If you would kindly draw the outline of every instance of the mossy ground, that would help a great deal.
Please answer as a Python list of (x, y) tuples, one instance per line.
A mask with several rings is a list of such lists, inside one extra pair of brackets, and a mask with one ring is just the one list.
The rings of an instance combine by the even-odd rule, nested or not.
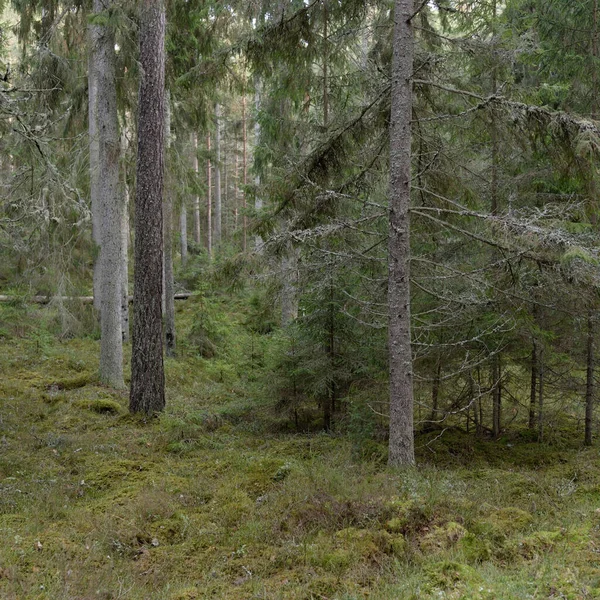
[(345, 436), (283, 433), (256, 384), (265, 338), (249, 331), (229, 300), (214, 300), (215, 327), (223, 329), (224, 350), (209, 359), (198, 358), (191, 333), (199, 306), (195, 300), (177, 305), (182, 357), (166, 360), (168, 408), (163, 416), (148, 422), (128, 416), (126, 395), (100, 387), (94, 377), (99, 343), (92, 339), (59, 340), (46, 331), (44, 310), (9, 307), (0, 316), (3, 334), (0, 338), (0, 598), (8, 600), (125, 599), (193, 600), (206, 598), (241, 599), (419, 599), (600, 598), (600, 454), (597, 448), (583, 449), (575, 439), (559, 447), (512, 440), (482, 441), (450, 431), (435, 441), (419, 438), (419, 470), (391, 473), (380, 462), (357, 461), (350, 441)]

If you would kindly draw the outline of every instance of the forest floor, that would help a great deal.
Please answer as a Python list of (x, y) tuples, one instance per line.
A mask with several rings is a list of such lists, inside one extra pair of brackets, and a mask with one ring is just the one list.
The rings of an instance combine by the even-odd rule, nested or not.
[(426, 446), (419, 442), (419, 469), (391, 473), (380, 460), (355, 460), (349, 438), (339, 435), (285, 433), (269, 425), (272, 401), (258, 398), (250, 373), (261, 366), (252, 352), (256, 341), (226, 299), (213, 301), (218, 320), (240, 344), (221, 358), (201, 359), (186, 347), (200, 301), (193, 299), (177, 306), (184, 358), (166, 360), (168, 403), (165, 414), (146, 423), (127, 414), (128, 395), (105, 389), (96, 382), (98, 342), (90, 338), (60, 340), (51, 333), (50, 309), (0, 307), (0, 599), (78, 600), (311, 599), (453, 599), (600, 598), (600, 455), (597, 447), (585, 449), (574, 439), (541, 446), (516, 433), (492, 443), (450, 431)]

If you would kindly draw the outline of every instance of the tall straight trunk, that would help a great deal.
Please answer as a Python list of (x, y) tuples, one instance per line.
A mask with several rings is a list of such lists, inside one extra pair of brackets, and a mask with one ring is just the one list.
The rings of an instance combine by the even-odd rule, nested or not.
[[(212, 230), (213, 225), (212, 212), (212, 163), (211, 165), (210, 155), (207, 160), (207, 170), (206, 174), (207, 180), (207, 249), (210, 256), (212, 256), (213, 243)], [(207, 135), (207, 148), (209, 155), (211, 150), (211, 138), (210, 131)]]
[(88, 72), (88, 121), (89, 143), (90, 192), (92, 223), (92, 236), (95, 246), (96, 256), (94, 261), (93, 278), (93, 289), (94, 307), (100, 315), (100, 225), (99, 202), (100, 189), (99, 164), (99, 144), (97, 124), (97, 101), (98, 87), (96, 63), (97, 41), (100, 34), (100, 29), (98, 25), (91, 24), (88, 29), (89, 41)]
[(538, 356), (538, 408), (538, 441), (543, 442), (544, 426), (544, 415), (543, 411), (544, 405), (544, 390), (545, 376), (544, 353), (543, 347), (541, 347)]
[[(260, 126), (259, 116), (261, 101), (260, 95), (261, 91), (260, 80), (256, 77), (255, 84), (255, 108), (256, 114), (254, 128), (255, 167), (255, 210), (258, 214), (263, 207), (263, 205), (260, 188), (261, 180), (256, 163), (256, 150), (259, 144), (261, 131)], [(255, 248), (256, 252), (261, 252), (263, 247), (263, 240), (261, 236), (257, 234), (255, 237)]]
[(141, 78), (139, 94), (137, 184), (135, 203), (135, 233), (134, 316), (131, 374), (130, 411), (152, 414), (163, 410), (165, 405), (162, 317), (161, 313), (163, 242), (162, 209), (164, 166), (165, 67), (165, 11), (163, 2), (159, 0), (141, 0), (138, 4), (140, 8), (140, 27), (139, 31)]
[[(121, 229), (122, 201), (120, 193), (120, 142), (117, 108), (115, 39), (114, 31), (110, 26), (94, 25), (92, 51), (94, 55), (93, 64), (97, 86), (95, 111), (98, 145), (98, 211), (100, 231), (100, 287), (101, 338), (99, 376), (102, 383), (117, 388), (124, 388), (121, 316)], [(106, 9), (111, 2), (107, 0), (94, 0), (93, 8), (97, 14)]]
[[(201, 231), (200, 208), (200, 195), (195, 195), (194, 200), (193, 212), (194, 218), (194, 241), (198, 246), (201, 242)], [(193, 165), (197, 178), (199, 174), (198, 147), (198, 136), (195, 131), (193, 134)]]
[[(122, 338), (123, 342), (128, 342), (130, 337), (129, 298), (129, 240), (130, 236), (129, 209), (129, 190), (125, 165), (127, 161), (123, 161), (122, 174), (122, 186), (121, 190), (122, 198), (121, 224), (120, 228), (121, 238), (121, 267), (120, 271), (121, 279), (121, 320)], [(127, 147), (127, 138), (124, 131), (121, 137), (121, 145), (123, 157), (126, 155)]]
[(328, 76), (329, 59), (328, 54), (328, 14), (326, 0), (323, 0), (324, 12), (323, 17), (324, 21), (323, 26), (323, 117), (324, 127), (327, 128), (329, 123), (329, 107)]
[(584, 442), (586, 446), (592, 446), (593, 430), (593, 415), (595, 391), (594, 376), (594, 367), (595, 363), (594, 350), (594, 326), (592, 309), (590, 309), (588, 314), (587, 357), (586, 393), (585, 428), (585, 433)]
[(238, 229), (239, 197), (239, 162), (238, 145), (238, 141), (236, 137), (235, 150), (235, 173), (234, 196), (234, 230), (237, 231)]
[(598, 0), (594, 0), (592, 20), (592, 56), (593, 60), (592, 67), (592, 101), (591, 110), (592, 118), (596, 119), (598, 116), (598, 75), (596, 63), (598, 56), (598, 51), (599, 47), (598, 43), (599, 33), (598, 20), (599, 16), (598, 7)]
[(217, 102), (215, 113), (215, 151), (216, 155), (215, 174), (215, 190), (214, 225), (214, 236), (213, 243), (217, 246), (220, 244), (222, 235), (222, 208), (221, 185), (221, 107)]
[(389, 462), (390, 466), (401, 466), (414, 465), (413, 380), (410, 317), (410, 230), (409, 215), (411, 188), (411, 132), (412, 110), (412, 81), (414, 46), (411, 18), (414, 10), (414, 0), (395, 0), (391, 95), (392, 93), (390, 132), (390, 199), (389, 222), (389, 272), (388, 293), (389, 315), (390, 409)]
[(491, 368), (492, 374), (492, 394), (493, 408), (492, 429), (494, 437), (499, 437), (501, 430), (501, 398), (502, 394), (501, 373), (501, 361), (500, 354), (496, 353), (492, 358), (492, 364)]
[(222, 210), (223, 216), (223, 228), (222, 235), (224, 239), (228, 239), (231, 230), (229, 202), (229, 192), (228, 188), (229, 182), (228, 155), (226, 141), (223, 145), (223, 203)]
[(187, 204), (184, 196), (181, 201), (179, 225), (180, 233), (180, 247), (181, 265), (184, 266), (187, 264), (188, 254), (188, 242), (187, 238), (188, 234), (187, 215)]
[(243, 186), (242, 195), (243, 219), (243, 251), (246, 252), (247, 248), (247, 232), (246, 197), (247, 175), (247, 130), (246, 107), (246, 100), (245, 89), (242, 101), (242, 120), (243, 142)]
[[(175, 356), (176, 342), (175, 315), (174, 296), (175, 294), (173, 260), (173, 198), (170, 190), (172, 186), (168, 186), (163, 201), (164, 276), (165, 304), (165, 344), (167, 356), (171, 357)], [(170, 147), (171, 143), (171, 116), (170, 97), (167, 91), (165, 102), (165, 144), (167, 151)], [(168, 168), (164, 177), (168, 178)]]
[(439, 356), (437, 362), (435, 375), (432, 384), (432, 407), (431, 414), (430, 418), (431, 424), (438, 422), (439, 398), (439, 394), (441, 378), (441, 361)]
[(538, 356), (536, 339), (533, 337), (532, 343), (531, 366), (530, 397), (528, 428), (531, 430), (535, 429), (536, 419), (537, 388), (538, 370)]

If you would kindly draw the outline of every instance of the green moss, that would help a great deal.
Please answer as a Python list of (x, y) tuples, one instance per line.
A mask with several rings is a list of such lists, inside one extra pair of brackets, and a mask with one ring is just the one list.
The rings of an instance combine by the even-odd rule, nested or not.
[(117, 415), (123, 413), (123, 407), (117, 401), (107, 398), (95, 398), (93, 399), (83, 399), (75, 401), (75, 405), (81, 408), (86, 409), (99, 414), (113, 414)]
[(195, 587), (186, 587), (186, 588), (179, 590), (175, 592), (169, 596), (169, 600), (200, 600), (201, 596), (200, 591)]
[(532, 559), (540, 555), (553, 549), (556, 544), (564, 538), (564, 533), (560, 531), (538, 531), (522, 539), (518, 543), (517, 550), (520, 555), (527, 559)]
[(81, 388), (93, 383), (97, 382), (97, 376), (93, 374), (84, 372), (72, 377), (70, 377), (53, 381), (48, 387), (50, 389), (54, 388), (58, 390), (62, 390), (66, 391)]
[(532, 524), (533, 520), (533, 516), (528, 512), (518, 508), (512, 507), (507, 507), (496, 509), (489, 508), (489, 512), (484, 518), (476, 520), (473, 525), (473, 531), (476, 533), (486, 535), (492, 538), (501, 540), (517, 532), (522, 531)]
[(491, 559), (493, 555), (493, 545), (490, 540), (472, 533), (466, 533), (458, 543), (458, 547), (462, 552), (468, 562), (473, 563), (480, 563)]
[(458, 543), (468, 532), (463, 526), (455, 522), (450, 522), (442, 526), (435, 527), (420, 540), (420, 547), (423, 552), (427, 554), (434, 554), (449, 549)]
[(431, 588), (445, 590), (451, 590), (479, 581), (478, 573), (471, 567), (464, 564), (452, 561), (441, 561), (426, 566), (424, 570), (428, 586)]

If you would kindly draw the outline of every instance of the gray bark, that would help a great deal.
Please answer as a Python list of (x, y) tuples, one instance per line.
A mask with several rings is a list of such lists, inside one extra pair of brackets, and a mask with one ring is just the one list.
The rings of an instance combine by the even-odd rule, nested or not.
[(587, 357), (586, 393), (585, 428), (585, 433), (584, 442), (586, 446), (591, 446), (593, 439), (593, 415), (595, 391), (594, 378), (595, 357), (594, 354), (594, 329), (593, 314), (591, 310), (588, 315)]
[[(129, 238), (130, 234), (129, 221), (129, 190), (125, 166), (123, 163), (122, 176), (122, 195), (121, 218), (121, 268), (120, 272), (121, 278), (121, 320), (122, 338), (123, 342), (128, 342), (130, 337), (129, 324), (129, 270), (128, 266), (129, 256)], [(121, 143), (122, 155), (125, 156), (127, 148), (127, 138), (124, 130), (121, 136)]]
[(100, 232), (98, 199), (99, 195), (99, 145), (96, 118), (97, 108), (97, 96), (98, 86), (95, 60), (97, 40), (101, 32), (97, 25), (90, 25), (88, 29), (89, 37), (88, 78), (88, 120), (89, 142), (90, 190), (90, 197), (92, 221), (92, 236), (96, 252), (93, 273), (93, 287), (94, 307), (100, 314)]
[(163, 243), (162, 210), (164, 163), (165, 62), (165, 13), (163, 1), (140, 0), (140, 28), (139, 32), (141, 77), (139, 93), (137, 183), (135, 203), (135, 233), (134, 316), (131, 373), (130, 412), (152, 414), (164, 409), (165, 403), (162, 318), (161, 314)]
[(215, 195), (214, 218), (214, 233), (213, 244), (218, 246), (221, 242), (222, 228), (222, 214), (221, 191), (221, 132), (220, 128), (221, 108), (217, 102), (215, 112), (215, 120), (216, 124), (215, 135), (215, 150), (216, 154), (215, 175)]
[[(260, 86), (260, 81), (257, 79), (255, 83), (255, 107), (256, 115), (254, 129), (255, 147), (255, 151), (259, 143), (260, 137), (260, 124), (258, 116), (259, 116), (261, 100), (260, 95), (261, 91)], [(263, 204), (260, 189), (261, 180), (260, 175), (257, 170), (255, 177), (255, 211), (258, 213), (263, 208)], [(262, 252), (264, 242), (261, 236), (257, 234), (255, 237), (255, 249), (258, 253)]]
[[(212, 210), (212, 166), (210, 157), (207, 160), (207, 169), (206, 173), (207, 181), (207, 249), (210, 257), (212, 255), (213, 244), (212, 229), (213, 225)], [(207, 132), (207, 150), (210, 156), (211, 147), (211, 139), (210, 132)]]
[[(176, 341), (174, 297), (173, 241), (173, 202), (170, 190), (171, 186), (167, 186), (167, 190), (164, 195), (163, 208), (164, 261), (164, 274), (165, 280), (164, 284), (165, 310), (165, 338), (166, 352), (167, 356), (171, 357), (175, 355)], [(170, 133), (171, 121), (170, 98), (167, 92), (165, 103), (165, 144), (167, 149), (170, 148), (171, 142), (171, 133)]]
[(392, 99), (390, 133), (389, 281), (388, 286), (389, 321), (390, 398), (389, 466), (401, 466), (414, 465), (413, 380), (410, 317), (410, 284), (409, 280), (410, 238), (409, 211), (410, 204), (411, 160), (412, 78), (414, 49), (412, 25), (410, 19), (414, 9), (413, 0), (396, 0), (395, 5), (392, 74)]
[(188, 254), (187, 225), (187, 208), (185, 198), (182, 198), (180, 213), (179, 225), (180, 229), (180, 249), (181, 263), (184, 267), (187, 263)]
[[(99, 222), (100, 256), (99, 291), (100, 295), (101, 335), (99, 376), (102, 383), (117, 388), (124, 388), (121, 316), (121, 227), (122, 205), (119, 186), (120, 160), (120, 141), (117, 111), (115, 37), (111, 26), (93, 25), (92, 30), (93, 76), (97, 85), (95, 115), (98, 146), (98, 176), (97, 201)], [(113, 0), (94, 0), (93, 9), (97, 14), (109, 8)]]
[[(200, 210), (200, 198), (198, 194), (194, 198), (194, 242), (199, 245), (201, 241)], [(195, 131), (193, 134), (193, 156), (194, 170), (197, 177), (199, 173), (198, 148), (198, 136)]]
[(281, 321), (282, 327), (286, 327), (298, 317), (298, 302), (297, 285), (298, 279), (297, 252), (295, 249), (291, 249), (288, 254), (282, 258), (282, 278), (281, 301)]

